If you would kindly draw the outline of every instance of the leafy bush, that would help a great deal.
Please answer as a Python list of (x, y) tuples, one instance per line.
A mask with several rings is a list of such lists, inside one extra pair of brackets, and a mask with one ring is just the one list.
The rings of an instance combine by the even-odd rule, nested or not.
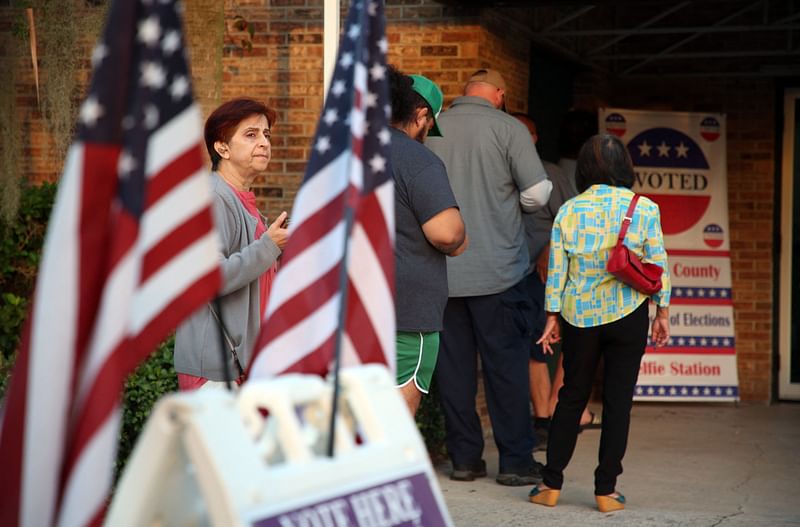
[(431, 458), (432, 463), (436, 464), (445, 460), (447, 456), (445, 442), (445, 431), (444, 416), (441, 409), (441, 405), (436, 384), (434, 379), (431, 385), (428, 395), (423, 395), (416, 417), (417, 426), (425, 441), (426, 447)]
[(149, 416), (154, 405), (161, 396), (178, 389), (177, 376), (173, 366), (174, 335), (162, 342), (153, 353), (127, 380), (124, 391), (123, 400), (123, 415), (119, 438), (116, 468), (119, 477)]
[[(0, 353), (4, 359), (3, 366), (7, 366), (18, 346), (21, 332), (35, 284), (35, 279), (47, 224), (55, 197), (56, 185), (46, 183), (38, 186), (27, 186), (22, 191), (20, 206), (15, 220), (10, 223), (0, 222), (0, 300)], [(4, 372), (0, 368), (0, 377)]]

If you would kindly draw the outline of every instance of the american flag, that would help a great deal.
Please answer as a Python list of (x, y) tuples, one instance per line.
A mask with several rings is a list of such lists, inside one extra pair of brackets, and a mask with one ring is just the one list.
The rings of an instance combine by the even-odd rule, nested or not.
[(0, 441), (0, 525), (99, 525), (112, 481), (119, 424), (121, 391), (126, 377), (181, 320), (210, 299), (219, 287), (218, 244), (212, 222), (209, 184), (200, 149), (201, 117), (193, 103), (177, 2), (118, 0), (111, 6), (104, 36), (92, 53), (93, 75), (88, 95), (81, 107), (75, 140), (69, 149), (46, 239), (32, 307), (5, 406)]
[[(352, 4), (345, 24), (334, 74), (312, 147), (313, 151), (293, 209), (290, 235), (270, 297), (250, 377), (269, 376), (286, 372), (326, 374), (331, 366), (340, 324), (345, 325), (341, 349), (341, 364), (384, 363), (393, 371), (395, 360), (394, 264), (394, 190), (388, 162), (390, 108), (385, 60), (388, 45), (384, 33), (383, 4), (378, 1), (358, 0)], [(350, 212), (354, 221), (347, 221)]]

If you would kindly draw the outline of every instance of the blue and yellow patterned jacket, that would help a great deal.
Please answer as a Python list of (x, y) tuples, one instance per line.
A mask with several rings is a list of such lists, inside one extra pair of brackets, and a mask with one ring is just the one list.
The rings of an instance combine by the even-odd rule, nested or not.
[[(546, 292), (546, 311), (559, 312), (566, 321), (576, 327), (592, 327), (616, 321), (630, 314), (649, 297), (619, 281), (606, 271), (606, 265), (610, 252), (615, 245), (621, 224), (634, 193), (630, 189), (605, 185), (595, 185), (562, 205), (554, 221), (551, 237), (550, 256)], [(662, 289), (651, 297), (658, 306), (668, 307), (670, 296), (670, 281), (658, 207), (654, 202), (643, 196), (638, 201), (624, 244), (637, 256), (645, 261), (657, 264), (664, 268)]]

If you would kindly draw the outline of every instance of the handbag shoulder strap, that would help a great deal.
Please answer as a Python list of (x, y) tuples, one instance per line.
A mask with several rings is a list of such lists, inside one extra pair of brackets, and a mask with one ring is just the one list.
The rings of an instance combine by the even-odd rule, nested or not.
[(229, 346), (229, 350), (234, 359), (236, 365), (240, 375), (244, 374), (244, 370), (236, 351), (234, 343), (220, 317), (211, 305), (212, 304), (207, 304), (207, 305), (219, 327), (228, 346)]
[(628, 229), (632, 221), (633, 214), (636, 206), (639, 199), (639, 194), (635, 194), (631, 201), (624, 218), (619, 233), (617, 243), (616, 245), (619, 246), (623, 243), (625, 237)]

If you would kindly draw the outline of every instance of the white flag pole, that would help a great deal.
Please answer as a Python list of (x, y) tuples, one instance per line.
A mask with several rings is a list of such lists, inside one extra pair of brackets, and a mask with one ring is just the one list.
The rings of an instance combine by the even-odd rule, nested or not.
[(326, 97), (334, 71), (338, 48), (340, 21), (340, 0), (324, 0), (323, 43), (323, 52), (324, 96)]

